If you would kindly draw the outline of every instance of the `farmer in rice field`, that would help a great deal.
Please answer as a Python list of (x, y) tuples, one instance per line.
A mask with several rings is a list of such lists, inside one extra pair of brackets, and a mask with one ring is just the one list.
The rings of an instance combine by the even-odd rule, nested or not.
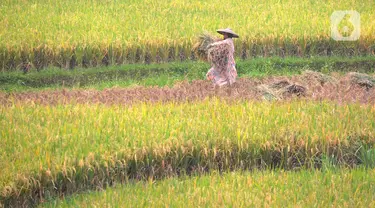
[(212, 67), (211, 67), (206, 75), (207, 79), (213, 81), (214, 85), (221, 86), (227, 85), (231, 86), (236, 81), (237, 73), (235, 66), (234, 53), (234, 47), (233, 38), (238, 38), (239, 36), (229, 28), (224, 29), (220, 29), (216, 31), (223, 35), (224, 40), (218, 41), (213, 43), (208, 46), (208, 59), (211, 63)]

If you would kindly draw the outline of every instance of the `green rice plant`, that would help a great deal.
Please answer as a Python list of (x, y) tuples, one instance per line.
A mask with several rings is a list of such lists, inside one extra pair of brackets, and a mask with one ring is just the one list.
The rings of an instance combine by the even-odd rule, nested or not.
[(337, 158), (336, 160), (335, 155), (330, 155), (332, 156), (327, 155), (323, 155), (321, 160), (322, 164), (322, 170), (324, 171), (328, 171), (333, 170), (337, 168)]
[(359, 155), (361, 163), (366, 167), (370, 168), (374, 168), (375, 166), (375, 149), (373, 147), (369, 146), (363, 146), (360, 150), (359, 149), (360, 153)]

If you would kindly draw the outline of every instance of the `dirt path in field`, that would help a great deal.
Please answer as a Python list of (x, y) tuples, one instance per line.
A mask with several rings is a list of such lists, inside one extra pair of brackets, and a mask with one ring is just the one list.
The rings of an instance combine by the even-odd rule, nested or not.
[[(0, 92), (0, 104), (5, 105), (13, 103), (35, 103), (39, 104), (78, 103), (93, 103), (116, 104), (129, 104), (140, 101), (156, 102), (179, 101), (177, 102), (200, 100), (210, 97), (218, 97), (227, 100), (289, 100), (295, 98), (318, 100), (331, 100), (340, 103), (348, 102), (371, 103), (375, 103), (375, 87), (361, 83), (355, 83), (347, 76), (334, 76), (335, 82), (325, 82), (315, 77), (299, 75), (298, 76), (286, 77), (283, 76), (252, 79), (246, 78), (238, 79), (237, 83), (230, 89), (226, 87), (220, 88), (214, 88), (209, 81), (203, 80), (197, 80), (190, 83), (184, 82), (178, 83), (172, 87), (143, 87), (121, 88), (111, 88), (100, 91), (98, 90), (71, 90), (67, 89), (52, 91), (33, 92), (11, 93), (4, 93)], [(280, 85), (287, 85), (291, 86), (289, 89), (280, 93), (276, 97), (264, 91), (265, 87)]]

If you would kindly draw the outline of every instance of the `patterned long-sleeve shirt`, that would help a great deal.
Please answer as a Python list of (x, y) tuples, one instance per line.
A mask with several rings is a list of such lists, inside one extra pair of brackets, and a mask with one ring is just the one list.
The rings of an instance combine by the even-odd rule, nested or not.
[(211, 80), (215, 85), (221, 86), (227, 84), (232, 85), (235, 81), (237, 76), (237, 72), (235, 67), (234, 52), (234, 44), (232, 38), (227, 38), (227, 39), (220, 41), (214, 43), (210, 45), (209, 54), (209, 59), (211, 62), (212, 67), (211, 68), (206, 75), (207, 79)]

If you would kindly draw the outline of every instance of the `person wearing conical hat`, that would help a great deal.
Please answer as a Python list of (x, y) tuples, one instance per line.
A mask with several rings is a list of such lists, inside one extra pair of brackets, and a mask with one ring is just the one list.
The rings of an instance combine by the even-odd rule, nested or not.
[(228, 85), (232, 85), (236, 80), (237, 76), (237, 72), (235, 67), (234, 52), (234, 47), (233, 38), (240, 38), (237, 34), (229, 28), (221, 29), (217, 30), (218, 33), (223, 35), (223, 40), (219, 41), (213, 43), (208, 46), (208, 58), (211, 63), (211, 67), (206, 75), (207, 79), (212, 81), (214, 85), (221, 86)]

